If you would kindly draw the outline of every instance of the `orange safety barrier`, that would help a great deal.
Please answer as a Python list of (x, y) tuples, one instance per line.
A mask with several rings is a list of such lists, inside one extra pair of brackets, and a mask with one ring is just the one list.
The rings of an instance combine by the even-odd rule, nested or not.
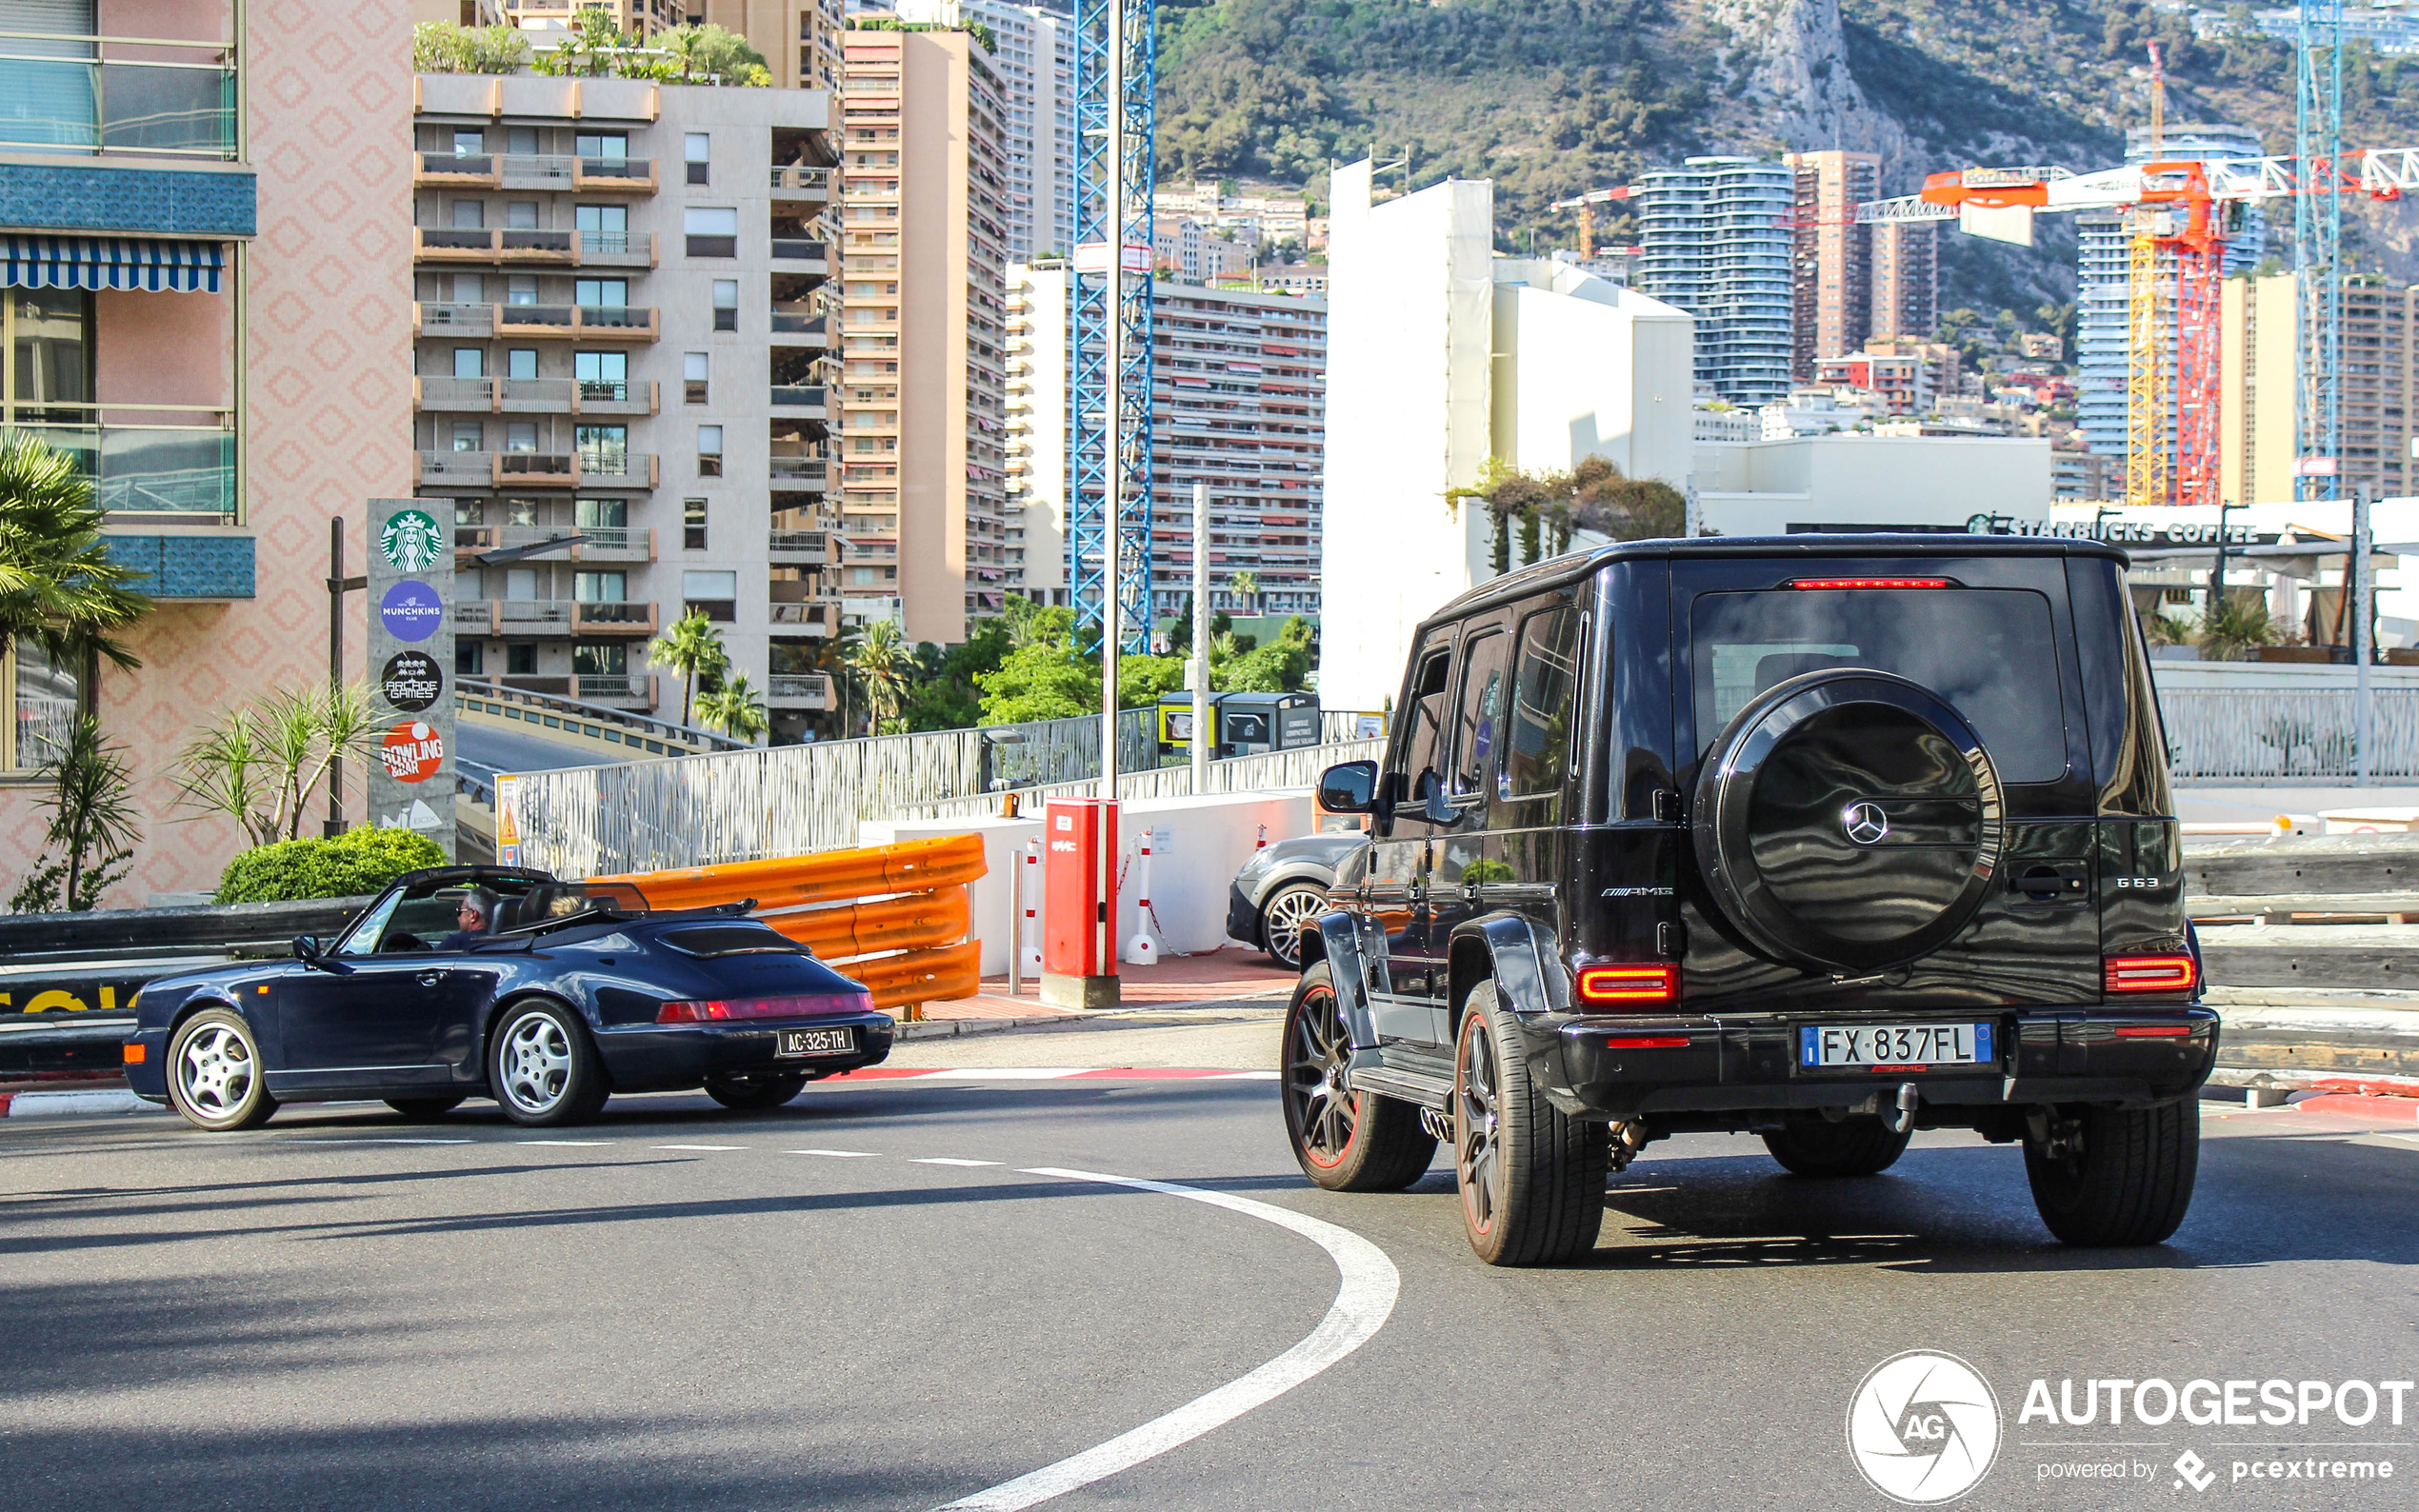
[(867, 986), (877, 1008), (906, 1007), (906, 1018), (918, 1019), (923, 1003), (970, 995), (980, 988), (980, 943), (967, 938), (972, 927), (970, 898), (966, 885), (988, 872), (981, 837), (966, 835), (787, 858), (590, 879), (634, 885), (658, 909), (703, 907), (752, 899), (764, 922)]

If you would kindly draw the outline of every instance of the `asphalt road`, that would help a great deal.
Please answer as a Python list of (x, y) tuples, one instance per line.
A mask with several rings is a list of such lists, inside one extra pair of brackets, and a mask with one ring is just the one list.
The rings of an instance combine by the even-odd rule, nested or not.
[[(960, 1075), (814, 1089), (773, 1114), (728, 1115), (698, 1096), (620, 1099), (594, 1127), (541, 1134), (510, 1127), (481, 1104), (428, 1126), (357, 1107), (286, 1110), (263, 1131), (209, 1137), (159, 1117), (0, 1123), (0, 1482), (10, 1508), (934, 1508), (1094, 1447), (1252, 1372), (1311, 1336), (1339, 1296), (1339, 1263), (1314, 1242), (1248, 1212), (1036, 1169), (1144, 1177), (1322, 1219), (1376, 1245), (1400, 1292), (1368, 1343), (1265, 1404), (1046, 1504), (1055, 1508), (1887, 1507), (1856, 1471), (1843, 1423), (1861, 1379), (1902, 1349), (1951, 1351), (1989, 1382), (2003, 1428), (1994, 1466), (1962, 1505), (2108, 1508), (2243, 1500), (2290, 1508), (2405, 1505), (2419, 1466), (2419, 1391), (2405, 1396), (2402, 1424), (2220, 1427), (2019, 1422), (2032, 1381), (2102, 1379), (2405, 1381), (2417, 1377), (2419, 1132), (2209, 1104), (2199, 1201), (2172, 1245), (2135, 1254), (2064, 1250), (2034, 1221), (2014, 1150), (1929, 1134), (1886, 1177), (1842, 1184), (1788, 1178), (1746, 1137), (1665, 1142), (1611, 1183), (1604, 1243), (1587, 1265), (1526, 1273), (1481, 1266), (1461, 1239), (1449, 1170), (1398, 1196), (1326, 1195), (1303, 1183), (1285, 1148), (1267, 1080), (1018, 1080), (972, 1064), (1022, 1040), (1030, 1065), (1130, 1064), (1187, 1043), (1212, 1063), (1260, 1043), (1090, 1027), (954, 1043)], [(2287, 1457), (2393, 1462), (2393, 1482), (2269, 1483), (2248, 1470)], [(2189, 1448), (2215, 1477), (2195, 1491), (2169, 1465)], [(2125, 1480), (2068, 1480), (2074, 1466), (2112, 1464)]]
[(615, 759), (569, 745), (466, 721), (456, 724), (456, 766), (490, 783), (497, 772), (527, 772), (608, 764)]

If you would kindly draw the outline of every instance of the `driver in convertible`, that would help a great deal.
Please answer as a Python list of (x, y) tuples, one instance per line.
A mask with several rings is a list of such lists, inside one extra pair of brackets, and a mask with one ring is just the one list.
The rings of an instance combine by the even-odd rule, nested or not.
[(468, 948), (490, 929), (498, 902), (498, 895), (485, 887), (472, 887), (466, 892), (457, 909), (458, 929), (444, 938), (437, 948), (450, 951)]

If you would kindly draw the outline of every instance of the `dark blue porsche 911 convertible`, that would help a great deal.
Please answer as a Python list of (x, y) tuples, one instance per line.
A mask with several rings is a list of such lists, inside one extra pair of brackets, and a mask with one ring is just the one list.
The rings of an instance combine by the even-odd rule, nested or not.
[(140, 991), (125, 1070), (133, 1090), (211, 1131), (257, 1126), (286, 1102), (381, 1099), (409, 1118), (437, 1117), (472, 1096), (493, 1098), (513, 1122), (535, 1127), (592, 1118), (612, 1092), (700, 1088), (730, 1108), (768, 1108), (793, 1098), (809, 1080), (879, 1063), (890, 1053), (893, 1025), (866, 990), (738, 906), (651, 911), (641, 889), (623, 884), (566, 883), (532, 869), (447, 866), (400, 876), (332, 942), (298, 938), (291, 960), (245, 964), (154, 980)]

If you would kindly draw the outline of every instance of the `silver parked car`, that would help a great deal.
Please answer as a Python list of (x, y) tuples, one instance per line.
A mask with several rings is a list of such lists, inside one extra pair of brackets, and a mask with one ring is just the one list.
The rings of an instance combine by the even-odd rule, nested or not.
[(1342, 862), (1368, 842), (1363, 832), (1354, 830), (1318, 834), (1277, 842), (1258, 850), (1237, 874), (1229, 889), (1229, 937), (1262, 949), (1275, 962), (1289, 968), (1300, 969), (1299, 932), (1304, 923), (1325, 909), (1327, 893)]

